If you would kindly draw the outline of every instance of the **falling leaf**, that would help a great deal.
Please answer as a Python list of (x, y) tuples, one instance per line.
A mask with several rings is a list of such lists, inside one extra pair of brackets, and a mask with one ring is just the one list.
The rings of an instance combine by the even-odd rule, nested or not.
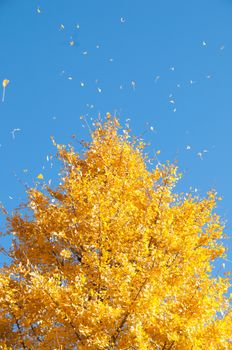
[(21, 129), (20, 128), (17, 128), (13, 129), (11, 133), (13, 138), (14, 140), (15, 138), (15, 133), (21, 131)]
[(136, 82), (132, 80), (131, 83), (131, 87), (132, 85), (133, 90), (135, 90), (136, 84)]
[(6, 88), (6, 87), (9, 83), (10, 81), (8, 79), (4, 79), (2, 83), (3, 87)]
[(41, 173), (39, 174), (38, 174), (37, 178), (39, 179), (43, 179), (44, 178), (42, 173)]
[(2, 83), (3, 88), (2, 101), (3, 103), (5, 99), (5, 92), (6, 88), (10, 81), (8, 79), (4, 79)]
[(160, 76), (158, 74), (155, 78), (155, 84), (160, 78)]

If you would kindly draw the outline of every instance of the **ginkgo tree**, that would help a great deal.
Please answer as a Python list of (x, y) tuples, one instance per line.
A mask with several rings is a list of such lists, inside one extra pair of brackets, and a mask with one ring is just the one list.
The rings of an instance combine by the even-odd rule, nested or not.
[(108, 114), (105, 121), (99, 121), (91, 133), (91, 142), (85, 144), (85, 151), (80, 155), (71, 147), (56, 145), (63, 169), (58, 187), (54, 190), (48, 186), (44, 189), (33, 188), (28, 191), (28, 203), (8, 217), (8, 226), (5, 234), (13, 234), (14, 238), (9, 252), (10, 262), (0, 269), (0, 349), (108, 349), (201, 350), (232, 349), (232, 317), (229, 293), (230, 281), (229, 274), (214, 275), (213, 266), (214, 259), (225, 258), (225, 249), (222, 242), (224, 228), (219, 217), (215, 212), (217, 193), (211, 190), (203, 199), (187, 193), (177, 194), (174, 188), (179, 177), (176, 166), (169, 163), (155, 165), (153, 170), (148, 165), (143, 142), (130, 136), (131, 131), (126, 128), (122, 131), (118, 121)]

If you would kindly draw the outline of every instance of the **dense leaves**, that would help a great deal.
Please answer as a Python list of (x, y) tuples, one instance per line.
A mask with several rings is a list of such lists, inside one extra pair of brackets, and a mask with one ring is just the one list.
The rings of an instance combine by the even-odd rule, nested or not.
[(228, 276), (215, 277), (212, 271), (212, 263), (214, 259), (225, 256), (224, 248), (220, 242), (224, 230), (218, 216), (213, 212), (216, 205), (216, 193), (210, 192), (204, 200), (188, 194), (177, 195), (173, 190), (179, 177), (175, 166), (158, 164), (152, 172), (146, 165), (146, 157), (142, 154), (143, 142), (131, 141), (129, 129), (120, 134), (118, 121), (108, 115), (105, 123), (99, 121), (82, 158), (73, 149), (57, 145), (59, 156), (63, 163), (63, 175), (60, 186), (55, 190), (40, 191), (32, 188), (28, 193), (29, 199), (27, 206), (32, 215), (24, 215), (21, 210), (15, 211), (14, 215), (8, 218), (8, 234), (13, 233), (14, 239), (10, 251), (11, 263), (0, 270), (0, 344), (2, 349), (146, 349), (163, 350), (232, 349), (232, 330), (230, 299), (226, 297), (230, 285)]

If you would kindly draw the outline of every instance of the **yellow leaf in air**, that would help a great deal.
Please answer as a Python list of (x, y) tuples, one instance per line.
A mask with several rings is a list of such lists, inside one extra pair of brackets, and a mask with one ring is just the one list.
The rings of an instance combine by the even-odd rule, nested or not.
[(159, 150), (155, 153), (158, 155), (162, 152)]
[(4, 79), (2, 83), (2, 84), (4, 88), (8, 85), (10, 81), (8, 79)]
[(39, 179), (43, 179), (44, 178), (42, 173), (41, 173), (36, 177)]

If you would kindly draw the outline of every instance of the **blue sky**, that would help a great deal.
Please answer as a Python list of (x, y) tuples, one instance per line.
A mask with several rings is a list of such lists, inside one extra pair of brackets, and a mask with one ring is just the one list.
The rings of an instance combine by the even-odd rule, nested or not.
[[(223, 198), (217, 210), (228, 223), (226, 231), (231, 237), (232, 227), (232, 209), (231, 162), (232, 140), (231, 134), (232, 122), (232, 2), (228, 0), (197, 0), (193, 1), (153, 0), (55, 0), (27, 1), (0, 0), (0, 80), (9, 79), (4, 103), (0, 103), (0, 185), (0, 200), (10, 213), (26, 197), (24, 184), (33, 185), (38, 174), (42, 172), (46, 180), (57, 177), (46, 160), (47, 155), (56, 153), (49, 138), (52, 134), (59, 143), (69, 143), (74, 133), (81, 140), (89, 135), (79, 119), (81, 114), (90, 118), (108, 112), (120, 116), (122, 121), (129, 117), (133, 134), (138, 135), (143, 133), (145, 140), (151, 143), (150, 152), (161, 150), (160, 161), (177, 161), (184, 176), (178, 188), (187, 191), (191, 185), (202, 196), (210, 189), (214, 187)], [(232, 244), (229, 240), (229, 258), (232, 259)], [(2, 215), (0, 229), (4, 227), (4, 219)], [(6, 246), (10, 241), (1, 239)], [(229, 261), (227, 267), (232, 267)]]

